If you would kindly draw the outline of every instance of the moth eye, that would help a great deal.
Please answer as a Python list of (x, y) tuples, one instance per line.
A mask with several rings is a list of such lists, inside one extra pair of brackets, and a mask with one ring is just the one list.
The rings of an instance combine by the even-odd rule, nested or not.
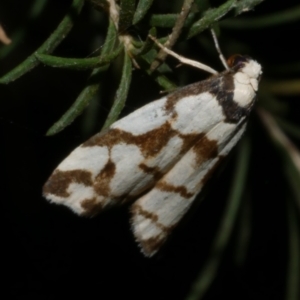
[(249, 57), (247, 56), (243, 56), (239, 54), (235, 54), (228, 58), (227, 63), (229, 67), (229, 68), (234, 69), (239, 69), (244, 66), (244, 65), (248, 60), (249, 62)]

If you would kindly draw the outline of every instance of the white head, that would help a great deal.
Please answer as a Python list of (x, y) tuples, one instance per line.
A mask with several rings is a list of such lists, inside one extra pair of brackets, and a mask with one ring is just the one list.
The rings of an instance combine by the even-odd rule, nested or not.
[(230, 57), (227, 61), (228, 65), (230, 71), (233, 76), (234, 86), (234, 93), (233, 100), (241, 107), (247, 108), (252, 107), (253, 103), (256, 98), (256, 93), (258, 89), (258, 85), (262, 73), (261, 66), (254, 60), (247, 56), (235, 55)]
[(261, 65), (254, 60), (248, 56), (234, 55), (229, 58), (227, 62), (230, 69), (236, 72), (235, 76), (236, 80), (240, 82), (242, 84), (251, 84), (251, 87), (252, 85), (254, 91), (257, 91), (262, 71)]

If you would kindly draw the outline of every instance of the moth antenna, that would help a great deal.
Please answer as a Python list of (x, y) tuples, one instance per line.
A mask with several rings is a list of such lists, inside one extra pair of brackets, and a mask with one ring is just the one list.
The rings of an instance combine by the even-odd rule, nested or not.
[(149, 34), (149, 38), (153, 40), (157, 45), (158, 47), (162, 49), (168, 54), (172, 56), (177, 59), (177, 60), (183, 64), (189, 65), (197, 68), (208, 72), (212, 74), (218, 74), (218, 72), (210, 67), (197, 61), (186, 58), (177, 54), (173, 51), (169, 49), (163, 45), (154, 37), (150, 35)]
[(213, 28), (211, 28), (211, 32), (215, 46), (216, 49), (219, 55), (219, 57), (226, 70), (229, 70), (230, 69), (222, 52), (221, 51), (217, 37), (215, 32)]

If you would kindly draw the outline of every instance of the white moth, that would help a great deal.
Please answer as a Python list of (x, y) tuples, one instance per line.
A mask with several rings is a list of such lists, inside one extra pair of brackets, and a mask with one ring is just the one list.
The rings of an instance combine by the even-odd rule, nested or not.
[(262, 67), (254, 60), (246, 56), (237, 55), (228, 59), (228, 69), (212, 76), (206, 80), (183, 87), (168, 95), (144, 106), (111, 125), (109, 129), (94, 136), (74, 150), (54, 171), (44, 186), (43, 192), (45, 197), (52, 202), (66, 205), (79, 215), (93, 216), (110, 207), (131, 202), (132, 229), (144, 255), (151, 257), (160, 249), (173, 229), (190, 208), (195, 198), (219, 162), (236, 144), (245, 130), (247, 119), (254, 104)]

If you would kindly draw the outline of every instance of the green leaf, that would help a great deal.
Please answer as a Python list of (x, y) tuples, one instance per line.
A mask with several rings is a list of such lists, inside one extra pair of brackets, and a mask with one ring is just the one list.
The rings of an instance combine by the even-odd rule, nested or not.
[[(164, 28), (173, 28), (178, 17), (178, 14), (153, 14), (150, 19), (150, 26)], [(194, 13), (190, 13), (185, 22), (184, 27), (189, 27), (192, 23), (194, 19), (195, 15)]]
[(46, 65), (53, 67), (68, 69), (73, 70), (86, 70), (88, 69), (100, 67), (104, 65), (108, 64), (118, 56), (123, 48), (123, 45), (120, 45), (116, 50), (109, 54), (105, 56), (104, 56), (89, 58), (79, 59), (81, 58), (66, 58), (49, 55), (36, 53), (36, 57), (37, 57), (39, 61)]
[[(61, 43), (68, 34), (74, 24), (74, 21), (79, 14), (83, 6), (84, 0), (74, 0), (69, 10), (66, 15), (57, 28), (49, 38), (40, 46), (36, 52), (45, 54), (46, 53), (52, 53), (55, 48)], [(7, 84), (17, 79), (31, 70), (39, 64), (39, 60), (36, 58), (35, 53), (32, 54), (20, 64), (12, 70), (0, 78), (0, 83)]]
[[(69, 125), (74, 121), (77, 116), (79, 116), (86, 107), (91, 101), (98, 91), (99, 90), (100, 82), (104, 72), (108, 69), (109, 65), (109, 64), (93, 70), (85, 88), (82, 91), (75, 101), (72, 105), (58, 121), (54, 123), (52, 127), (47, 131), (46, 135), (48, 136), (53, 135), (59, 132)], [(114, 25), (112, 21), (110, 21), (108, 31), (101, 55), (105, 56), (111, 52), (114, 46), (117, 37), (117, 33)]]
[(135, 4), (136, 0), (121, 0), (119, 18), (119, 22), (118, 26), (119, 28), (119, 33), (121, 33), (121, 34), (127, 31), (127, 30), (132, 24), (133, 19), (135, 11)]
[[(172, 69), (165, 63), (164, 63), (154, 72), (152, 72), (149, 67), (146, 70), (147, 74), (154, 78), (155, 81), (166, 91), (171, 91), (177, 88), (177, 86), (172, 82), (164, 75), (161, 73), (168, 73), (172, 72)], [(145, 54), (141, 57), (147, 64), (149, 66), (155, 58), (157, 54), (157, 50), (151, 49), (150, 51)]]
[(152, 27), (149, 32), (145, 42), (143, 44), (141, 48), (139, 49), (134, 48), (132, 52), (133, 52), (134, 55), (140, 55), (138, 56), (145, 54), (151, 50), (152, 47), (153, 49), (154, 42), (153, 40), (149, 38), (149, 35), (156, 37), (156, 28)]
[(236, 10), (236, 15), (240, 14), (244, 12), (250, 11), (257, 5), (264, 1), (265, 0), (242, 0), (240, 1), (236, 1), (236, 7), (235, 12)]
[(131, 59), (127, 52), (125, 50), (124, 53), (124, 63), (123, 65), (121, 81), (118, 89), (116, 93), (115, 100), (104, 125), (102, 129), (104, 129), (108, 127), (114, 122), (118, 119), (118, 117), (125, 105), (131, 81), (132, 73), (132, 64)]
[(204, 16), (193, 24), (188, 33), (188, 38), (190, 38), (198, 34), (203, 31), (207, 28), (211, 26), (211, 24), (212, 24), (220, 19), (226, 14), (234, 8), (236, 4), (236, 0), (230, 0), (225, 3), (217, 8), (211, 9), (205, 12)]
[(133, 25), (135, 25), (142, 20), (145, 15), (146, 15), (147, 11), (151, 8), (153, 1), (154, 0), (140, 0), (137, 6), (133, 19)]

